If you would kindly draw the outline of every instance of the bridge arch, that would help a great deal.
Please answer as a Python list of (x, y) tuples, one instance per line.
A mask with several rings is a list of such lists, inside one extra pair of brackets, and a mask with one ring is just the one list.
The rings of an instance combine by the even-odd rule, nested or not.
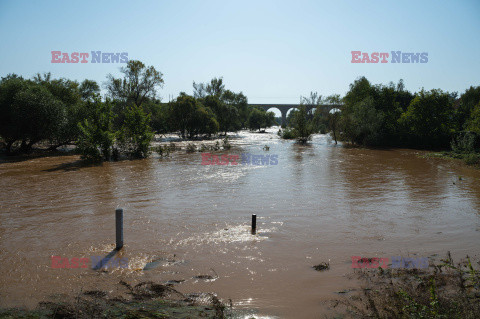
[[(300, 105), (301, 104), (249, 104), (249, 106), (254, 107), (258, 107), (264, 110), (264, 111), (268, 111), (271, 108), (275, 108), (279, 110), (281, 112), (282, 116), (282, 126), (286, 125), (286, 123), (287, 113), (290, 109), (295, 108), (299, 109)], [(323, 105), (318, 105), (315, 107), (324, 108), (328, 113), (332, 108), (336, 107), (339, 107), (339, 105), (334, 105), (327, 104)], [(314, 106), (308, 106), (307, 104), (306, 108), (307, 112), (311, 110)]]

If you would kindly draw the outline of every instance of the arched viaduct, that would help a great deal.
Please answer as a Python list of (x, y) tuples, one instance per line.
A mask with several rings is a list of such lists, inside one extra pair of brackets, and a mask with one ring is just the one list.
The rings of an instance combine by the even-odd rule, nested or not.
[[(295, 108), (299, 109), (300, 105), (301, 104), (249, 104), (249, 106), (253, 107), (257, 107), (262, 109), (266, 111), (271, 108), (276, 108), (281, 112), (282, 116), (282, 126), (286, 124), (287, 114), (290, 109)], [(310, 105), (306, 105), (306, 109), (308, 113), (312, 108), (322, 108), (325, 113), (329, 113), (331, 109), (340, 107), (340, 105), (327, 104), (323, 104), (323, 105), (314, 106)]]

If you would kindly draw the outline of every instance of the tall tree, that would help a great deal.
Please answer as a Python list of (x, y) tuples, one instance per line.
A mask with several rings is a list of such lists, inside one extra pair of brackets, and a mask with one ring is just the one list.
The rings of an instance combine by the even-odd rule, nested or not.
[(147, 67), (141, 62), (137, 60), (129, 60), (126, 67), (121, 67), (121, 73), (123, 73), (123, 78), (116, 78), (111, 74), (107, 75), (108, 81), (106, 87), (109, 94), (112, 98), (123, 102), (125, 106), (133, 104), (140, 107), (147, 99), (155, 99), (157, 91), (157, 88), (162, 88), (164, 82), (162, 73), (158, 71), (152, 66)]
[(81, 98), (85, 101), (93, 101), (96, 95), (100, 94), (100, 88), (96, 81), (92, 80), (85, 79), (80, 85), (79, 89)]
[(223, 83), (223, 78), (221, 77), (219, 78), (213, 78), (210, 82), (210, 83), (206, 85), (206, 91), (208, 95), (210, 95), (215, 96), (220, 98), (224, 91), (225, 87), (225, 86)]

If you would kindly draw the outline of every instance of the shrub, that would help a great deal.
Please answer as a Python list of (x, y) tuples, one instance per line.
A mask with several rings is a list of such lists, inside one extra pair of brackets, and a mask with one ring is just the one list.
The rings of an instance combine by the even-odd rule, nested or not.
[(153, 139), (154, 134), (149, 125), (150, 121), (150, 115), (145, 113), (141, 107), (133, 106), (128, 108), (125, 114), (125, 120), (120, 134), (119, 143), (123, 151), (131, 157), (140, 158), (145, 158), (149, 156), (150, 152), (150, 144)]
[(93, 109), (93, 116), (79, 123), (80, 135), (77, 142), (78, 148), (83, 159), (93, 161), (110, 160), (115, 139), (116, 134), (113, 130), (113, 121), (114, 117), (111, 104), (108, 100), (104, 103), (97, 99), (92, 105)]
[(228, 137), (225, 137), (223, 140), (222, 145), (224, 150), (228, 150), (231, 149), (231, 144), (229, 142)]
[(169, 156), (171, 150), (169, 146), (165, 145), (160, 145), (155, 149), (158, 154), (162, 157), (167, 156)]
[(211, 152), (212, 151), (216, 151), (220, 150), (220, 146), (219, 141), (216, 141), (216, 143), (210, 147)]
[(453, 138), (451, 142), (451, 147), (454, 152), (459, 153), (469, 153), (474, 152), (480, 143), (480, 136), (473, 132), (466, 131), (462, 132), (458, 132)]
[(475, 165), (480, 164), (480, 154), (472, 153), (471, 153), (464, 156), (464, 160), (467, 165)]
[(186, 152), (188, 153), (192, 153), (196, 151), (196, 147), (195, 144), (191, 143), (188, 143), (186, 148)]
[(289, 128), (285, 128), (284, 130), (279, 129), (278, 134), (282, 139), (295, 139), (295, 135), (293, 130)]

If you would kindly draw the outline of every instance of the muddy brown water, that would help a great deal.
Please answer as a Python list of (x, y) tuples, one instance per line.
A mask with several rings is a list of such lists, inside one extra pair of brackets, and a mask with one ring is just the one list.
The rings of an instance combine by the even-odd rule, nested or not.
[[(440, 259), (449, 250), (456, 259), (468, 255), (480, 260), (480, 172), (455, 161), (421, 158), (415, 150), (374, 150), (336, 146), (324, 135), (315, 136), (310, 145), (302, 146), (278, 139), (273, 128), (266, 134), (241, 132), (231, 139), (233, 149), (218, 154), (278, 154), (278, 165), (254, 166), (202, 166), (200, 153), (186, 154), (183, 149), (162, 160), (155, 154), (149, 159), (106, 163), (96, 166), (81, 167), (76, 156), (51, 157), (0, 163), (0, 306), (35, 306), (38, 301), (55, 294), (75, 294), (81, 291), (96, 289), (108, 291), (113, 295), (121, 293), (118, 282), (186, 280), (174, 286), (181, 292), (214, 292), (225, 300), (231, 299), (236, 308), (257, 316), (288, 318), (312, 318), (331, 313), (328, 301), (340, 297), (334, 292), (357, 287), (357, 283), (351, 280), (351, 256), (373, 257), (412, 256), (426, 257), (438, 254)], [(105, 256), (113, 249), (115, 237), (114, 211), (118, 206), (125, 209), (125, 247), (118, 255), (129, 259), (129, 269), (117, 268), (103, 272), (90, 269), (51, 269), (51, 256), (76, 257)], [(255, 237), (248, 232), (252, 212), (258, 215), (258, 233)], [(329, 260), (331, 270), (316, 272), (311, 266)], [(147, 263), (157, 260), (148, 272), (142, 270)], [(268, 152), (261, 150), (265, 144), (271, 146)]]

